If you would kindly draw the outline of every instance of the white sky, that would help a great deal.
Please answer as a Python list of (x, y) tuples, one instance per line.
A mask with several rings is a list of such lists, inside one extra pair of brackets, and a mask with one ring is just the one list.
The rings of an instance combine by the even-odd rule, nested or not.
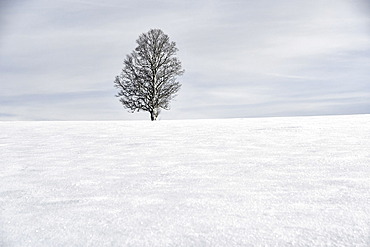
[(119, 103), (113, 83), (114, 77), (121, 72), (124, 56), (135, 48), (135, 41), (140, 34), (152, 28), (160, 28), (176, 42), (179, 49), (178, 55), (186, 72), (179, 80), (183, 84), (178, 96), (173, 102), (171, 111), (162, 111), (161, 119), (212, 118), (370, 113), (370, 4), (365, 0), (216, 0), (162, 1), (138, 0), (133, 1), (63, 0), (34, 0), (22, 1), (0, 0), (0, 120), (98, 120), (149, 119), (149, 113), (130, 113)]

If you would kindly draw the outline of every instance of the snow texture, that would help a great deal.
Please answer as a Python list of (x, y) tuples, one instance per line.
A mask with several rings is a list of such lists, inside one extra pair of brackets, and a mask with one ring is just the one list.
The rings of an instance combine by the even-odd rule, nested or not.
[(0, 122), (0, 246), (356, 246), (370, 246), (370, 115), (345, 116), (206, 120), (171, 121), (61, 122)]

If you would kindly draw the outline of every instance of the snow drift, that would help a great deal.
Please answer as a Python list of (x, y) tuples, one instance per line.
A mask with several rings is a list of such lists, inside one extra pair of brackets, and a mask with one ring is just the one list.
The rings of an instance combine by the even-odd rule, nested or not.
[(0, 122), (0, 246), (253, 246), (257, 245), (282, 246), (370, 246), (370, 115), (350, 116), (203, 120), (151, 122), (147, 121), (85, 122)]

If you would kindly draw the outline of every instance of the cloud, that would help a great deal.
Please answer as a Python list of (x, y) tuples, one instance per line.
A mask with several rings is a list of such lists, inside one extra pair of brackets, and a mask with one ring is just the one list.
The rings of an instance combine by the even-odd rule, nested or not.
[[(89, 120), (114, 120), (125, 119), (129, 120), (139, 116), (125, 114), (126, 111), (120, 105), (117, 98), (114, 98), (114, 90), (109, 91), (91, 91), (68, 93), (28, 94), (15, 96), (3, 97), (0, 100), (0, 112), (4, 112), (0, 116), (5, 120)], [(11, 111), (13, 114), (6, 113)], [(143, 114), (142, 115), (141, 119), (144, 119)], [(95, 116), (101, 116), (98, 118)]]
[[(369, 101), (363, 100), (359, 93), (370, 92), (368, 69), (370, 62), (370, 43), (368, 1), (326, 0), (300, 1), (290, 0), (275, 1), (269, 0), (254, 1), (228, 0), (174, 1), (166, 0), (110, 1), (62, 0), (58, 1), (32, 0), (6, 4), (1, 13), (4, 25), (0, 26), (0, 78), (2, 106), (0, 112), (17, 115), (21, 119), (42, 119), (91, 119), (142, 118), (145, 114), (134, 115), (126, 114), (114, 96), (113, 79), (121, 70), (124, 56), (135, 48), (135, 41), (139, 34), (153, 28), (161, 28), (176, 42), (180, 50), (178, 55), (186, 71), (181, 80), (183, 86), (170, 112), (163, 112), (163, 118), (192, 118), (206, 116), (213, 117), (286, 115), (303, 114), (341, 113), (333, 105), (345, 104), (347, 110), (343, 113), (358, 112), (358, 108), (365, 109)], [(19, 100), (26, 95), (31, 110)], [(349, 99), (342, 97), (347, 92), (352, 95)], [(57, 113), (53, 113), (53, 107), (57, 107)], [(70, 95), (82, 96), (75, 98)]]

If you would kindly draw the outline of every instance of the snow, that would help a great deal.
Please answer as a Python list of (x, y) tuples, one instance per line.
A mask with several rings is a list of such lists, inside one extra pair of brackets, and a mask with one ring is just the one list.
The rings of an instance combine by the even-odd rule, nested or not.
[(81, 122), (0, 122), (0, 246), (370, 246), (370, 115), (239, 119), (209, 120)]

